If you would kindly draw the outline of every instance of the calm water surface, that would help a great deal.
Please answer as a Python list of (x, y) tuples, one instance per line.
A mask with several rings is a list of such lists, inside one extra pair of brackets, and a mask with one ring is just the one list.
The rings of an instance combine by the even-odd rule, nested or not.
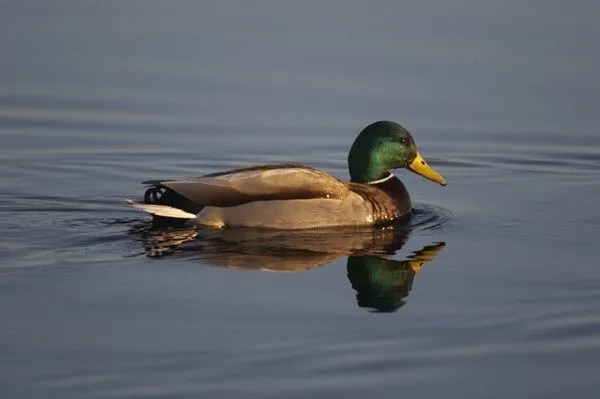
[[(596, 398), (600, 358), (600, 276), (598, 243), (600, 182), (600, 101), (597, 2), (578, 1), (484, 2), (463, 0), (454, 2), (280, 2), (145, 2), (5, 1), (0, 14), (0, 374), (1, 398), (251, 398), (396, 397), (404, 392), (416, 397), (493, 398)], [(123, 199), (142, 194), (141, 179), (196, 176), (242, 165), (273, 162), (301, 162), (347, 178), (345, 158), (352, 140), (365, 125), (380, 118), (401, 121), (413, 134), (423, 154), (450, 182), (444, 189), (406, 171), (398, 171), (417, 205), (409, 222), (394, 229), (296, 233), (152, 228), (147, 217), (129, 208)]]

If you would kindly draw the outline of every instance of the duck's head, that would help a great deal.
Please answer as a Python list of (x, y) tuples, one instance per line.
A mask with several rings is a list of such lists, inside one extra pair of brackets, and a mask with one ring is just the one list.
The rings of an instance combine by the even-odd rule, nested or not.
[(352, 145), (348, 157), (350, 177), (352, 182), (367, 183), (384, 178), (389, 174), (389, 169), (406, 168), (430, 180), (445, 186), (447, 181), (436, 170), (429, 166), (418, 151), (411, 135), (405, 128), (395, 122), (385, 121), (379, 121), (371, 124), (362, 130)]

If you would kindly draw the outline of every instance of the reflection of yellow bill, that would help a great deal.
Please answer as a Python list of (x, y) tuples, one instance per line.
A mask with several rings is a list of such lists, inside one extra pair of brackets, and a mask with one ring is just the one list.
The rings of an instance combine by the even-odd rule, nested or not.
[(408, 169), (424, 177), (429, 180), (433, 181), (440, 184), (444, 186), (447, 184), (445, 179), (436, 170), (429, 166), (423, 158), (420, 153), (417, 152), (417, 155), (413, 161), (408, 167)]
[(409, 266), (415, 273), (419, 272), (424, 265), (433, 261), (435, 258), (444, 247), (445, 243), (441, 242), (436, 244), (424, 247), (423, 249), (414, 253), (414, 258), (407, 261)]

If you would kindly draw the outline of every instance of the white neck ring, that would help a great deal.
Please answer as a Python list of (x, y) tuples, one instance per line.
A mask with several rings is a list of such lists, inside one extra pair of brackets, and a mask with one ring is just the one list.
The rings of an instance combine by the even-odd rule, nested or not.
[(388, 171), (389, 175), (383, 178), (367, 182), (365, 184), (373, 185), (382, 183), (390, 179), (395, 176), (390, 172), (389, 173)]

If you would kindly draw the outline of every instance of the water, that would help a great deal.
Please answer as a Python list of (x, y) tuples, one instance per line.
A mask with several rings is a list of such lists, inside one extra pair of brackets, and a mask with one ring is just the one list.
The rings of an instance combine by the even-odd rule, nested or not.
[[(404, 392), (421, 397), (595, 397), (600, 345), (598, 248), (600, 177), (600, 101), (597, 6), (596, 2), (485, 3), (465, 0), (456, 2), (304, 2), (295, 4), (230, 2), (213, 5), (194, 2), (4, 2), (0, 16), (0, 215), (0, 396), (4, 398), (261, 397), (394, 397)], [(141, 179), (189, 177), (254, 163), (301, 162), (347, 178), (345, 159), (353, 138), (366, 124), (379, 119), (399, 120), (412, 132), (422, 153), (450, 182), (444, 189), (404, 170), (399, 172), (417, 205), (409, 226), (393, 230), (304, 233), (295, 235), (240, 230), (223, 233), (185, 229), (152, 229), (145, 216), (130, 209), (122, 200), (142, 194)]]

